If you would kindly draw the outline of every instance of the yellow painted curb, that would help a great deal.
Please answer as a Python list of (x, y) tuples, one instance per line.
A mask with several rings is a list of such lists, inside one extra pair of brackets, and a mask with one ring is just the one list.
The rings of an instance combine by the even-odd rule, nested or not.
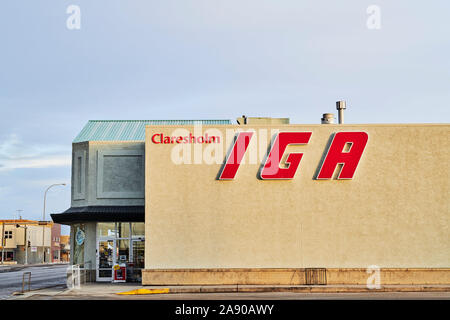
[(136, 295), (155, 294), (162, 294), (169, 293), (169, 288), (165, 288), (163, 289), (138, 289), (130, 291), (124, 292), (120, 292), (115, 294), (122, 295)]

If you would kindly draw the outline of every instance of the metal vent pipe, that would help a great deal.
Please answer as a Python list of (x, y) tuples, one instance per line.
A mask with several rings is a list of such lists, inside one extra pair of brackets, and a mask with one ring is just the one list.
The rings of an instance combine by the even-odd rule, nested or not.
[(334, 114), (330, 113), (325, 113), (321, 119), (321, 124), (334, 124)]
[(344, 122), (344, 111), (346, 108), (346, 102), (344, 101), (337, 101), (336, 104), (336, 108), (338, 111), (338, 120), (339, 124), (343, 124)]

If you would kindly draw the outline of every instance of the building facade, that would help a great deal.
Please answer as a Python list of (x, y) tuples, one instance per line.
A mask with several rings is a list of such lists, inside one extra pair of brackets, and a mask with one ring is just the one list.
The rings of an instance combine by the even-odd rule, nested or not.
[(60, 246), (60, 256), (61, 262), (70, 262), (70, 235), (61, 235)]
[(0, 227), (2, 232), (2, 236), (0, 244), (0, 263), (15, 264), (32, 264), (45, 262), (46, 263), (52, 262), (51, 251), (51, 239), (53, 223), (47, 223), (43, 224), (38, 221), (19, 219), (21, 220), (0, 220)]
[(61, 239), (61, 225), (56, 223), (54, 223), (51, 229), (51, 246), (50, 251), (51, 249), (51, 256), (52, 262), (56, 263), (61, 262), (61, 243), (60, 245)]
[(199, 124), (204, 125), (229, 124), (229, 120), (139, 120), (137, 121), (89, 121), (73, 142), (72, 175), (72, 192), (71, 207), (63, 213), (52, 215), (54, 222), (71, 225), (70, 254), (71, 263), (80, 265), (89, 274), (88, 279), (111, 282), (113, 273), (112, 266), (124, 264), (127, 268), (127, 281), (141, 281), (141, 271), (144, 267), (145, 213), (145, 125), (176, 125)]
[[(450, 124), (299, 125), (288, 124), (288, 120), (239, 118), (238, 125), (226, 123), (146, 123), (145, 137), (138, 141), (81, 141), (73, 144), (72, 207), (64, 213), (52, 215), (54, 221), (71, 224), (72, 263), (91, 263), (97, 281), (110, 281), (112, 265), (123, 263), (130, 268), (130, 277), (147, 285), (240, 284), (367, 284), (367, 270), (380, 269), (383, 284), (450, 284), (449, 197)], [(94, 135), (111, 136), (104, 127)], [(110, 130), (124, 132), (126, 125), (119, 129), (108, 123)], [(141, 269), (135, 274), (133, 268)]]

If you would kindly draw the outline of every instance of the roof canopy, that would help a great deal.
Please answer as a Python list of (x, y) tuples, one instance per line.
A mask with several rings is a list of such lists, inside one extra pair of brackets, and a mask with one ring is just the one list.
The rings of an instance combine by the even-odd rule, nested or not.
[(73, 143), (92, 141), (145, 141), (145, 125), (193, 125), (197, 124), (208, 125), (227, 125), (231, 124), (231, 120), (89, 120), (88, 122), (74, 140)]
[(50, 214), (55, 223), (66, 224), (70, 224), (80, 222), (111, 222), (115, 221), (120, 222), (145, 222), (145, 206), (88, 206), (86, 207), (72, 207), (62, 213), (54, 214)]

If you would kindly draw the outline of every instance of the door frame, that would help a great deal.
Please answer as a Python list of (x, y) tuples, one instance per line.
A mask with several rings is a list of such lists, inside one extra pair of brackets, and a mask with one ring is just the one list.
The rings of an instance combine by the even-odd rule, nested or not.
[[(112, 266), (111, 269), (111, 277), (100, 277), (99, 272), (100, 274), (99, 260), (100, 256), (99, 247), (99, 243), (101, 242), (105, 242), (112, 241), (113, 245), (113, 253), (112, 260), (113, 258), (112, 265), (114, 266), (116, 262), (115, 254), (116, 246), (116, 239), (114, 238), (101, 238), (96, 240), (96, 281), (99, 282), (111, 282), (113, 278), (112, 270)], [(101, 268), (102, 270), (106, 270), (106, 268)]]

